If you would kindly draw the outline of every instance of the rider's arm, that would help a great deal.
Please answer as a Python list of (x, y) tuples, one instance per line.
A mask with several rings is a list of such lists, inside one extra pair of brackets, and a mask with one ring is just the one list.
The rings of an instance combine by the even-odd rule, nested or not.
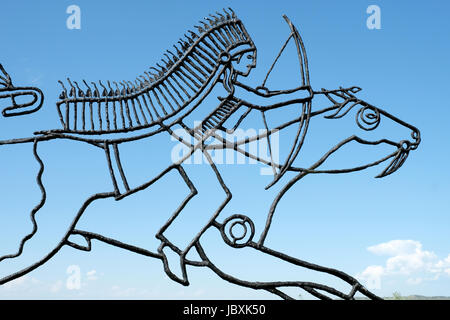
[[(295, 103), (302, 103), (312, 100), (313, 92), (310, 86), (300, 86), (292, 89), (271, 91), (265, 87), (259, 87), (253, 88), (236, 80), (235, 86), (240, 90), (244, 90), (243, 94), (237, 94), (243, 102), (243, 104), (251, 108), (263, 111), (280, 107)], [(257, 103), (259, 99), (261, 103)]]

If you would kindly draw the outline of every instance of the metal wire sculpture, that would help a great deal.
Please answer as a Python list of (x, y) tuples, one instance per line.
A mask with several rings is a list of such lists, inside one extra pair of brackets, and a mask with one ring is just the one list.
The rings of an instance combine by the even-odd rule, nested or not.
[[(57, 139), (67, 139), (89, 144), (104, 151), (113, 187), (113, 191), (91, 195), (82, 205), (66, 234), (56, 247), (39, 261), (0, 280), (1, 285), (18, 278), (43, 265), (65, 246), (85, 251), (91, 251), (93, 239), (142, 255), (162, 260), (166, 275), (182, 285), (189, 285), (186, 266), (206, 267), (223, 279), (240, 286), (267, 291), (284, 299), (293, 299), (281, 289), (289, 287), (300, 288), (320, 299), (354, 299), (357, 292), (371, 299), (380, 299), (351, 276), (341, 271), (307, 262), (266, 247), (265, 240), (279, 202), (288, 190), (306, 175), (323, 173), (336, 174), (363, 170), (388, 161), (387, 167), (376, 177), (381, 178), (393, 173), (403, 165), (410, 152), (418, 147), (420, 140), (419, 129), (360, 99), (355, 95), (362, 89), (355, 87), (314, 91), (310, 84), (308, 62), (304, 44), (297, 29), (285, 15), (284, 18), (290, 29), (290, 33), (260, 86), (253, 88), (241, 82), (256, 65), (256, 47), (240, 19), (230, 9), (202, 20), (196, 32), (191, 31), (174, 46), (174, 51), (167, 50), (162, 61), (134, 81), (88, 83), (83, 79), (85, 90), (78, 82), (67, 79), (68, 88), (60, 81), (63, 90), (56, 105), (62, 128), (36, 132), (33, 137), (0, 141), (0, 145), (32, 143), (34, 156), (41, 167), (36, 178), (41, 191), (41, 201), (31, 212), (33, 231), (23, 238), (16, 253), (0, 257), (0, 262), (21, 256), (26, 243), (39, 229), (34, 215), (45, 205), (46, 191), (41, 179), (44, 172), (44, 164), (37, 151), (38, 144)], [(180, 175), (190, 192), (156, 236), (161, 242), (159, 249), (155, 252), (94, 233), (77, 229), (77, 223), (89, 205), (98, 199), (112, 198), (119, 200), (148, 188), (172, 170)], [(269, 209), (265, 226), (259, 239), (255, 239), (255, 225), (249, 217), (241, 214), (231, 215), (221, 222), (217, 218), (233, 196), (208, 152), (220, 149), (231, 149), (272, 168), (275, 178), (266, 188), (273, 186), (288, 172), (295, 174), (280, 190)], [(352, 286), (350, 292), (342, 292), (324, 284), (298, 281), (254, 282), (233, 277), (221, 270), (210, 260), (200, 241), (205, 231), (215, 229), (219, 232), (226, 244), (234, 248), (250, 248), (297, 266), (337, 277)], [(386, 139), (369, 141), (354, 135), (344, 140), (329, 150), (316, 162), (308, 168), (295, 167), (293, 163), (301, 151), (311, 118), (322, 116), (331, 119), (343, 118), (352, 108), (359, 108), (356, 114), (356, 124), (368, 132), (377, 128), (383, 117), (411, 130), (411, 138), (397, 142)], [(163, 234), (198, 192), (184, 168), (183, 162), (198, 149), (204, 154), (226, 196), (212, 216), (185, 249), (177, 246)], [(118, 146), (129, 142), (152, 137), (163, 132), (168, 133), (189, 148), (189, 155), (171, 164), (154, 178), (139, 186), (130, 185), (122, 165)], [(44, 99), (41, 89), (29, 87), (15, 87), (5, 69), (0, 64), (0, 100), (11, 101), (11, 105), (1, 110), (4, 117), (19, 116), (39, 111)], [(339, 170), (321, 170), (320, 166), (339, 149), (350, 142), (366, 145), (389, 145), (395, 148), (394, 152), (376, 161), (362, 166)], [(265, 85), (275, 65), (290, 41), (294, 41), (300, 65), (300, 83), (295, 89), (271, 91)], [(270, 137), (274, 132), (295, 127), (294, 142), (284, 162), (268, 161), (244, 150), (242, 146), (256, 140), (267, 139), (270, 148)], [(267, 131), (241, 141), (227, 141), (218, 132), (233, 132), (249, 114), (260, 112)], [(205, 116), (199, 125), (189, 127), (184, 121), (202, 102), (215, 85), (223, 86), (228, 93), (227, 97), (219, 97), (220, 103)], [(294, 104), (300, 106), (300, 114), (276, 128), (268, 129), (265, 112)], [(181, 276), (172, 272), (164, 248), (169, 248), (180, 256)], [(267, 99), (269, 104), (262, 106), (238, 97), (235, 93), (237, 86), (250, 94)], [(330, 104), (324, 108), (312, 110), (313, 99), (318, 96), (326, 97)], [(174, 126), (182, 127), (194, 139), (195, 143), (184, 140), (173, 131)], [(238, 110), (245, 110), (234, 126), (226, 128), (227, 120)], [(195, 261), (185, 257), (190, 250), (196, 250), (201, 260)], [(15, 99), (20, 96), (32, 97), (31, 102), (18, 104)], [(82, 245), (68, 239), (75, 235), (83, 237), (86, 244)], [(289, 97), (283, 101), (272, 103), (271, 97)], [(244, 233), (236, 234), (235, 227), (240, 226)], [(205, 143), (212, 136), (218, 143)], [(250, 64), (237, 67), (246, 58)]]

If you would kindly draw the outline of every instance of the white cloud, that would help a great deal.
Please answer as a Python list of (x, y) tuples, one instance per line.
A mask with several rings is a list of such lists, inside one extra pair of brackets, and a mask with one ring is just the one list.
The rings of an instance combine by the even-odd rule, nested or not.
[(416, 252), (414, 251), (420, 250), (422, 246), (420, 242), (411, 240), (393, 240), (388, 242), (379, 244), (377, 245), (368, 247), (367, 250), (373, 253), (380, 255), (388, 255), (393, 256), (405, 254), (410, 254)]
[(90, 270), (92, 271), (88, 271), (86, 274), (88, 279), (89, 280), (93, 281), (98, 279), (97, 272), (96, 270)]
[(432, 273), (433, 268), (436, 263), (437, 257), (433, 252), (425, 251), (419, 249), (414, 252), (408, 253), (400, 253), (390, 258), (386, 262), (386, 271), (393, 274), (397, 273), (407, 275), (409, 275), (415, 272), (425, 270)]
[(29, 279), (28, 276), (22, 276), (22, 277), (15, 279), (5, 284), (4, 287), (6, 289), (14, 289), (25, 286)]
[(358, 278), (365, 281), (366, 282), (366, 286), (370, 289), (380, 289), (381, 285), (381, 278), (385, 272), (384, 268), (381, 266), (371, 265), (373, 266), (368, 266), (365, 270), (358, 275)]
[(411, 285), (416, 285), (421, 283), (426, 280), (436, 280), (442, 275), (450, 275), (450, 253), (447, 258), (440, 260), (434, 252), (430, 251), (424, 250), (422, 245), (419, 241), (409, 240), (393, 240), (391, 241), (368, 247), (367, 250), (378, 255), (385, 255), (389, 256), (384, 266), (378, 265), (371, 265), (356, 276), (361, 280), (365, 281), (368, 285), (376, 279), (381, 280), (382, 277), (397, 275), (408, 276), (406, 282)]
[(366, 268), (361, 274), (364, 276), (369, 277), (373, 277), (382, 276), (384, 272), (384, 268), (382, 266), (378, 266), (374, 265)]
[(48, 297), (48, 293), (49, 294), (59, 293), (64, 286), (64, 282), (60, 280), (53, 283), (48, 283), (40, 280), (33, 277), (27, 276), (23, 276), (19, 278), (11, 281), (7, 283), (0, 287), (0, 299), (27, 299), (31, 297), (37, 297), (44, 296)]
[(424, 279), (423, 279), (419, 277), (417, 278), (409, 278), (407, 279), (407, 283), (411, 285), (417, 285), (423, 282)]
[[(67, 276), (62, 278), (50, 278), (45, 281), (27, 275), (11, 281), (1, 286), (0, 287), (0, 300), (5, 299), (10, 299), (63, 298), (70, 298), (81, 297), (90, 294), (90, 289), (93, 293), (100, 288), (98, 282), (94, 281), (105, 275), (95, 270), (81, 273), (81, 268), (76, 265), (72, 265), (68, 270)], [(132, 297), (133, 294), (144, 294), (137, 290), (132, 289), (118, 294), (113, 297), (122, 295)]]
[(60, 291), (63, 287), (63, 281), (59, 280), (58, 281), (51, 285), (50, 290), (51, 292), (56, 293)]
[(131, 298), (136, 298), (136, 297), (140, 298), (148, 296), (150, 292), (149, 291), (145, 289), (129, 288), (122, 288), (119, 286), (115, 285), (111, 287), (112, 291), (111, 290), (111, 295), (116, 298), (126, 298), (124, 299)]
[(27, 290), (35, 286), (41, 286), (42, 282), (39, 280), (35, 278), (31, 277), (25, 275), (19, 278), (13, 280), (7, 283), (0, 287), (0, 289), (9, 290), (9, 291), (16, 290)]

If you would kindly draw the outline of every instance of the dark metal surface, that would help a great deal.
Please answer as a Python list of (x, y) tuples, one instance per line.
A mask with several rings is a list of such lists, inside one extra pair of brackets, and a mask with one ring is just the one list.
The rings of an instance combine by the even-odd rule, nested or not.
[[(39, 88), (31, 87), (17, 87), (13, 85), (11, 78), (0, 63), (0, 100), (8, 98), (11, 104), (6, 107), (3, 107), (2, 114), (5, 117), (10, 117), (23, 115), (32, 113), (38, 111), (42, 106), (44, 101), (44, 97), (42, 92)], [(27, 102), (21, 103), (17, 103), (16, 99), (19, 97), (25, 97), (32, 98), (32, 100)]]
[[(20, 257), (26, 243), (39, 230), (34, 216), (46, 202), (46, 192), (41, 180), (45, 166), (38, 154), (38, 143), (56, 139), (69, 139), (87, 143), (104, 150), (114, 189), (110, 192), (92, 195), (80, 208), (66, 235), (55, 248), (39, 261), (0, 280), (0, 285), (22, 276), (44, 264), (65, 245), (84, 251), (91, 251), (93, 239), (136, 253), (161, 260), (165, 271), (172, 280), (188, 286), (187, 265), (208, 268), (225, 280), (240, 286), (265, 290), (284, 299), (292, 299), (282, 289), (288, 287), (298, 287), (320, 299), (354, 299), (356, 292), (375, 300), (380, 298), (368, 290), (353, 277), (341, 271), (307, 262), (268, 248), (264, 244), (279, 201), (292, 186), (308, 174), (336, 174), (363, 170), (388, 161), (387, 167), (376, 177), (384, 177), (397, 171), (404, 163), (411, 151), (416, 149), (420, 142), (420, 134), (417, 128), (356, 97), (360, 88), (356, 87), (314, 91), (310, 84), (308, 62), (304, 44), (296, 27), (284, 16), (291, 32), (268, 71), (260, 87), (252, 88), (240, 82), (238, 77), (246, 77), (256, 62), (256, 48), (242, 22), (231, 9), (206, 18), (197, 27), (197, 32), (190, 31), (170, 50), (165, 53), (163, 61), (133, 81), (111, 82), (79, 82), (68, 79), (66, 85), (60, 81), (63, 90), (56, 105), (58, 115), (62, 128), (36, 132), (34, 137), (0, 141), (0, 145), (34, 143), (34, 156), (40, 165), (37, 181), (42, 193), (41, 202), (30, 212), (34, 230), (21, 240), (17, 253), (0, 257), (0, 261)], [(199, 149), (204, 154), (226, 196), (207, 224), (196, 234), (187, 248), (179, 248), (164, 236), (164, 232), (184, 209), (186, 205), (198, 192), (184, 168), (182, 159), (171, 164), (153, 179), (137, 187), (130, 187), (122, 168), (118, 146), (128, 142), (151, 137), (162, 132), (168, 133), (188, 146), (191, 155)], [(162, 241), (160, 248), (154, 252), (94, 233), (76, 229), (77, 222), (91, 203), (99, 199), (112, 198), (119, 200), (147, 188), (173, 170), (177, 172), (191, 192), (155, 236)], [(287, 171), (295, 174), (284, 184), (269, 208), (265, 227), (260, 238), (255, 240), (255, 225), (249, 217), (239, 214), (228, 217), (221, 223), (216, 219), (233, 196), (208, 152), (216, 149), (232, 149), (273, 168), (275, 178), (266, 188), (278, 183)], [(201, 237), (205, 231), (215, 229), (219, 232), (226, 244), (237, 249), (247, 247), (297, 266), (334, 276), (349, 284), (352, 289), (348, 292), (342, 292), (324, 284), (298, 281), (254, 282), (236, 278), (224, 272), (210, 260), (201, 243)], [(385, 139), (370, 142), (354, 135), (338, 143), (308, 168), (295, 167), (293, 163), (302, 149), (310, 121), (315, 117), (324, 116), (329, 119), (338, 119), (347, 115), (352, 108), (358, 108), (355, 119), (358, 127), (366, 131), (375, 130), (385, 117), (411, 130), (411, 138), (397, 142)], [(340, 170), (320, 170), (320, 165), (339, 149), (350, 142), (366, 145), (388, 144), (397, 150), (383, 158), (363, 166)], [(43, 93), (36, 87), (14, 88), (10, 77), (0, 64), (0, 103), (6, 101), (10, 104), (1, 111), (4, 117), (24, 115), (39, 110), (43, 102)], [(266, 87), (266, 83), (279, 58), (290, 41), (294, 41), (300, 66), (300, 80), (296, 89), (272, 91)], [(270, 135), (291, 126), (297, 129), (294, 142), (284, 162), (268, 161), (246, 151), (242, 146), (252, 141), (267, 139), (270, 148)], [(208, 96), (211, 86), (222, 85), (229, 94), (196, 126), (191, 128), (182, 121)], [(243, 141), (227, 141), (218, 132), (233, 132), (250, 113), (261, 113), (267, 131)], [(246, 101), (235, 96), (235, 86), (264, 98), (306, 91), (307, 96), (263, 106)], [(292, 115), (292, 120), (272, 129), (267, 127), (265, 112), (293, 104), (300, 105), (300, 113)], [(170, 268), (164, 250), (167, 246), (180, 256), (182, 277), (175, 275)], [(239, 62), (243, 55), (253, 55), (253, 63), (246, 71), (233, 70), (233, 62)], [(188, 143), (176, 135), (173, 129), (176, 124), (187, 130), (197, 143)], [(225, 128), (224, 123), (238, 110), (246, 110), (233, 128)], [(312, 105), (316, 96), (324, 96), (330, 103), (321, 109), (313, 110)], [(192, 261), (185, 257), (190, 250), (196, 250), (202, 261)], [(85, 238), (86, 246), (68, 240), (73, 234)], [(29, 103), (17, 104), (15, 98), (21, 95), (33, 98)], [(206, 140), (212, 136), (220, 143), (206, 144)], [(238, 235), (232, 230), (238, 225), (244, 232)], [(119, 185), (124, 186), (125, 192), (120, 191)], [(113, 170), (114, 164), (120, 173)]]

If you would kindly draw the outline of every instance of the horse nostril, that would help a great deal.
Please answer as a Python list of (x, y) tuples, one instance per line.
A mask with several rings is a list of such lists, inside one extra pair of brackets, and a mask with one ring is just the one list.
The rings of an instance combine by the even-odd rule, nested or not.
[(421, 141), (420, 135), (420, 131), (418, 129), (414, 129), (411, 134), (411, 136), (414, 141), (414, 142), (411, 143), (411, 149), (413, 149), (413, 150), (417, 148)]
[(400, 144), (402, 149), (405, 151), (406, 151), (410, 150), (411, 146), (411, 143), (409, 141), (405, 140), (403, 140)]
[(420, 142), (420, 131), (416, 129), (417, 130), (414, 130), (411, 134), (412, 138), (416, 140), (416, 142)]

